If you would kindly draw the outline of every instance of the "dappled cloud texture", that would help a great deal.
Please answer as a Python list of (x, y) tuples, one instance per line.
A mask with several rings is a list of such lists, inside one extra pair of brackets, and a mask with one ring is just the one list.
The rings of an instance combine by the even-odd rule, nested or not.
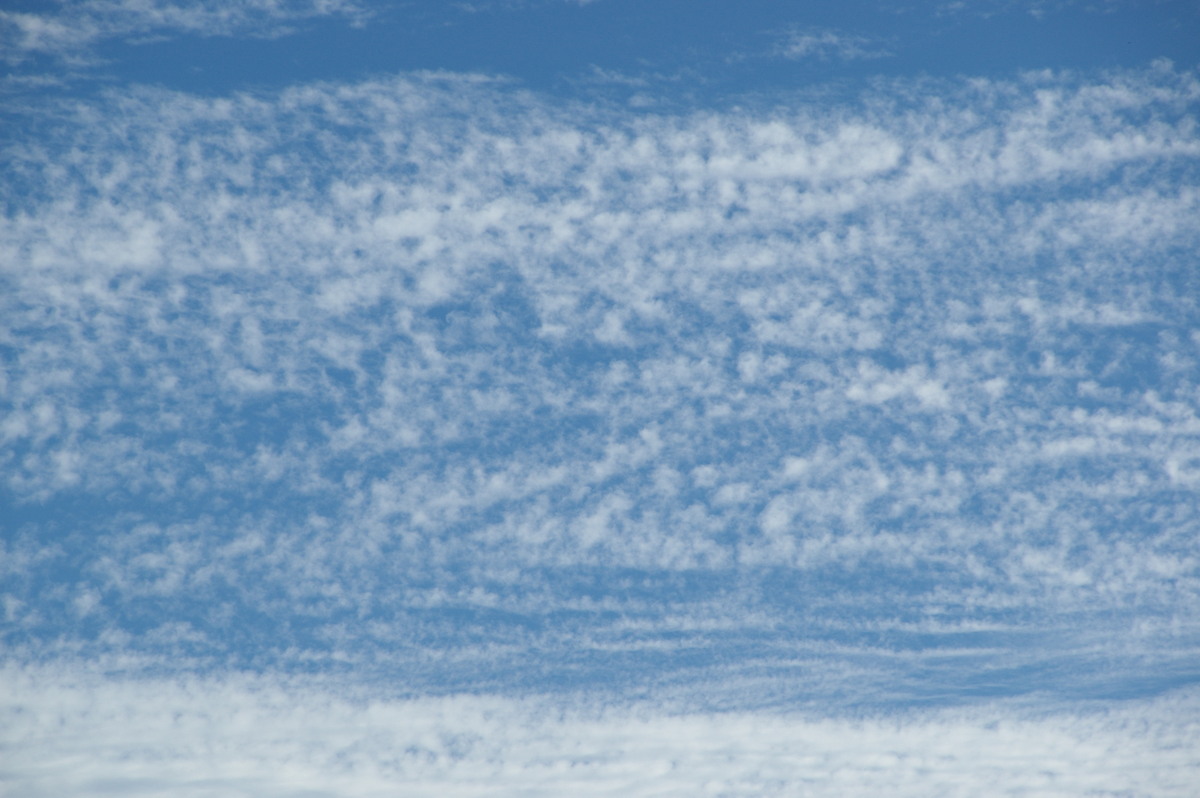
[[(536, 712), (511, 698), (531, 691), (661, 701), (694, 719), (677, 736), (671, 714), (531, 721), (519, 735), (458, 743), (464, 716), (424, 720), (436, 744), (393, 735), (427, 780), (452, 777), (460, 794), (480, 794), (510, 756), (553, 795), (593, 782), (599, 795), (652, 770), (668, 794), (782, 793), (798, 774), (855, 768), (853, 781), (812, 794), (878, 794), (866, 748), (919, 774), (932, 757), (979, 788), (1066, 795), (1137, 782), (1112, 761), (1154, 765), (1160, 795), (1184, 795), (1179, 767), (1195, 769), (1195, 728), (1169, 721), (1171, 751), (1139, 755), (1153, 740), (1129, 727), (1171, 715), (1149, 697), (1195, 680), (1198, 634), (1200, 215), (1197, 75), (1163, 64), (1107, 74), (1032, 73), (1010, 81), (892, 81), (852, 98), (804, 97), (705, 111), (634, 112), (600, 102), (558, 102), (493, 79), (435, 74), (209, 98), (149, 89), (8, 109), (21, 120), (4, 135), (0, 243), (0, 481), (14, 521), (0, 557), (7, 657), (158, 673), (154, 695), (21, 669), (39, 697), (22, 710), (29, 730), (54, 712), (97, 735), (126, 723), (107, 701), (142, 719), (167, 710), (201, 739), (242, 739), (170, 674), (313, 669), (389, 685), (379, 724), (417, 712), (491, 713), (484, 697), (437, 705), (450, 692), (489, 692), (504, 713)], [(331, 737), (315, 742), (328, 794), (370, 794), (398, 761), (347, 731), (347, 755)], [(1129, 716), (1024, 717), (978, 708), (1015, 724), (984, 728), (952, 707), (1035, 695), (1057, 700), (1142, 697)], [(259, 758), (225, 794), (292, 794), (275, 768), (306, 744), (255, 736), (239, 754)], [(913, 705), (943, 712), (906, 721), (746, 720), (774, 709)], [(50, 763), (74, 748), (9, 731), (6, 743)], [(248, 697), (254, 728), (291, 728), (291, 711)], [(112, 772), (126, 794), (155, 790), (134, 759)], [(726, 735), (718, 711), (739, 713), (745, 736)], [(152, 755), (135, 722), (121, 741)], [(374, 710), (339, 705), (348, 728)], [(555, 739), (573, 740), (577, 754), (544, 754)], [(1063, 750), (1048, 771), (1019, 763)], [(703, 781), (713, 755), (735, 764)], [(180, 748), (154, 761), (173, 774)]]

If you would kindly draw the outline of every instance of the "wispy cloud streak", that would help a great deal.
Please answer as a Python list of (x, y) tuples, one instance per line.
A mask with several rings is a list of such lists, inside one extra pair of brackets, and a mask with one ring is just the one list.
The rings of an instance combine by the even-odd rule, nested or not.
[(796, 30), (788, 32), (774, 54), (787, 59), (816, 58), (822, 60), (847, 60), (870, 59), (887, 57), (890, 53), (877, 42), (867, 37), (831, 30)]
[(53, 11), (0, 11), (0, 49), (6, 62), (13, 66), (35, 56), (50, 56), (70, 62), (85, 62), (94, 58), (92, 48), (107, 39), (135, 40), (177, 35), (225, 36), (234, 35), (272, 37), (287, 33), (295, 23), (308, 19), (335, 15), (359, 19), (366, 13), (359, 6), (346, 0), (303, 0), (287, 2), (276, 0), (240, 0), (232, 2), (149, 0), (76, 0), (54, 4)]

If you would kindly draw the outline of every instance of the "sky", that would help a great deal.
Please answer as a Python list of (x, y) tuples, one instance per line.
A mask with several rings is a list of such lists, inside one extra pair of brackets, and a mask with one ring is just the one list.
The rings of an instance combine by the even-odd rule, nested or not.
[(0, 22), (0, 786), (3, 796), (877, 796), (1190, 796), (1200, 776), (1200, 5), (1164, 0), (780, 3), (757, 0), (479, 0), (475, 2), (64, 0), (5, 3)]

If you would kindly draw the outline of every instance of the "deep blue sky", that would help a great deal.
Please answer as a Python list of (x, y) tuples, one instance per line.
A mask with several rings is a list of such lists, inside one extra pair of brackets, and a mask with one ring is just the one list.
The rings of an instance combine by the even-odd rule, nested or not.
[[(289, 23), (293, 33), (269, 38), (155, 31), (96, 41), (93, 53), (102, 60), (77, 72), (83, 78), (147, 83), (207, 94), (250, 88), (276, 87), (312, 80), (356, 80), (397, 71), (442, 70), (507, 75), (540, 90), (569, 95), (599, 70), (672, 81), (668, 94), (706, 100), (729, 93), (777, 91), (848, 79), (1008, 74), (1027, 69), (1086, 69), (1132, 67), (1165, 57), (1184, 67), (1196, 64), (1200, 54), (1200, 14), (1190, 2), (1088, 4), (992, 2), (973, 4), (898, 4), (863, 1), (806, 5), (755, 0), (733, 3), (722, 0), (607, 0), (580, 5), (566, 2), (496, 3), (403, 3), (372, 6), (365, 17), (304, 20)], [(873, 57), (844, 59), (830, 51), (790, 61), (769, 57), (790, 32), (829, 32), (856, 38)], [(46, 72), (48, 58), (36, 58), (11, 72)], [(45, 4), (15, 3), (13, 9), (36, 11)]]

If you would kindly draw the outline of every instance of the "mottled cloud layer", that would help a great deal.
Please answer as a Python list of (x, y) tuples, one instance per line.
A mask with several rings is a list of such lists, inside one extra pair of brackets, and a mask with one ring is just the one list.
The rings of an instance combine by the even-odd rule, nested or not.
[(147, 89), (25, 106), (2, 140), (5, 213), (0, 231), (0, 471), (9, 526), (0, 563), (7, 657), (20, 661), (92, 659), (131, 670), (347, 669), (423, 691), (646, 690), (692, 706), (751, 709), (776, 702), (959, 703), (1029, 693), (1071, 698), (1154, 694), (1196, 680), (1200, 413), (1198, 76), (1165, 64), (1106, 74), (1031, 73), (1011, 80), (897, 81), (840, 101), (802, 99), (672, 114), (635, 113), (598, 102), (557, 102), (487, 77), (429, 74), (211, 98)]

